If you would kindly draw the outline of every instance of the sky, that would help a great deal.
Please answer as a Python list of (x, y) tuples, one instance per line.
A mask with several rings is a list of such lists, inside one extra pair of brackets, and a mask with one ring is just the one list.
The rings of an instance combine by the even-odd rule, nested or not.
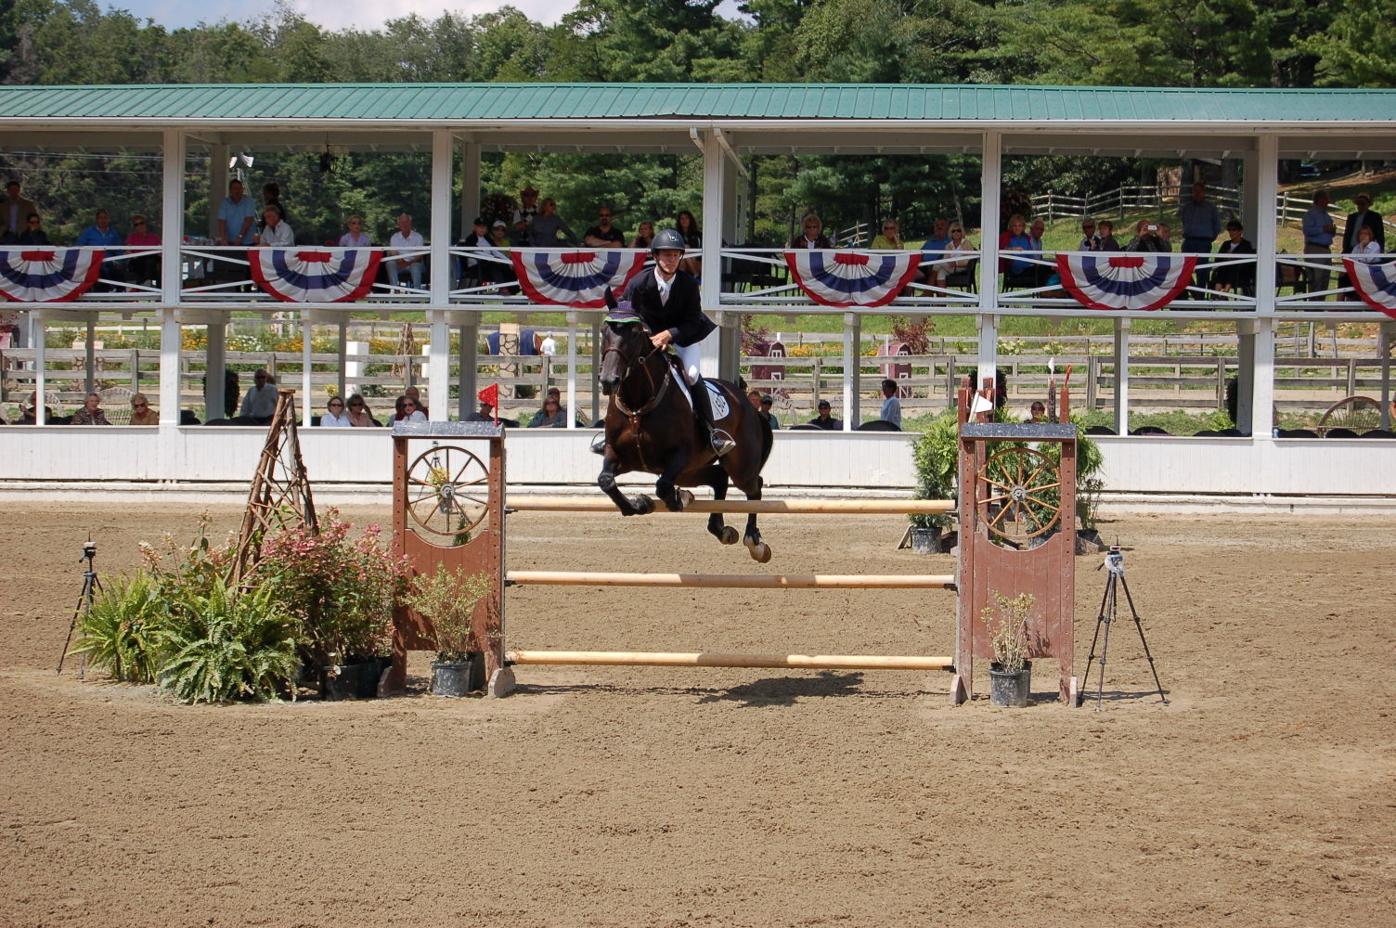
[[(307, 19), (332, 30), (337, 30), (351, 27), (367, 31), (380, 27), (385, 21), (415, 13), (427, 19), (434, 19), (447, 10), (464, 17), (491, 12), (505, 5), (501, 0), (294, 0), (294, 4)], [(140, 20), (151, 19), (168, 28), (196, 25), (199, 21), (214, 22), (225, 19), (239, 22), (254, 19), (272, 9), (272, 0), (203, 0), (197, 4), (184, 0), (102, 0), (101, 5), (128, 10)], [(531, 19), (549, 24), (555, 23), (576, 4), (567, 0), (513, 0), (509, 4), (521, 10)], [(736, 0), (726, 0), (719, 9), (723, 16), (736, 17)]]

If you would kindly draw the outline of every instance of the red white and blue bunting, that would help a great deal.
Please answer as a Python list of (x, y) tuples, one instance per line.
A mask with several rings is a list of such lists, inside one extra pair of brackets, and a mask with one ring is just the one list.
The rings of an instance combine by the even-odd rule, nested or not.
[(59, 302), (75, 300), (96, 283), (100, 275), (103, 251), (78, 248), (57, 248), (26, 246), (0, 249), (0, 296), (15, 302)]
[(626, 285), (645, 266), (645, 253), (616, 249), (577, 250), (573, 249), (514, 249), (510, 254), (520, 285), (529, 298), (536, 303), (570, 306), (576, 308), (599, 308), (605, 306), (605, 292), (608, 287), (616, 294), (624, 292)]
[(785, 258), (793, 279), (810, 298), (819, 304), (834, 307), (878, 307), (892, 302), (915, 275), (920, 261), (920, 253), (883, 254), (836, 250), (791, 250), (785, 252)]
[(1143, 253), (1136, 254), (1058, 254), (1056, 260), (1062, 285), (1079, 303), (1089, 308), (1111, 310), (1155, 310), (1172, 302), (1189, 286), (1196, 263), (1196, 257), (1173, 254)]
[(279, 300), (287, 302), (321, 303), (354, 301), (365, 295), (373, 286), (380, 260), (380, 252), (363, 248), (315, 248), (287, 247), (283, 248), (253, 248), (248, 251), (251, 275), (261, 289)]
[(1371, 264), (1345, 257), (1343, 260), (1349, 280), (1362, 301), (1374, 309), (1396, 319), (1396, 261), (1387, 261), (1377, 264)]

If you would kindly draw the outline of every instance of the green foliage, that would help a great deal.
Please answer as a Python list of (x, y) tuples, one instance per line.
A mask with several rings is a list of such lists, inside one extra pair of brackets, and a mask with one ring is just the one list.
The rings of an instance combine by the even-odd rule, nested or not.
[(472, 619), (479, 603), (491, 595), (493, 588), (491, 577), (484, 573), (467, 573), (462, 567), (452, 571), (439, 568), (432, 573), (419, 575), (412, 580), (403, 603), (431, 624), (434, 631), (439, 661), (461, 661), (482, 648), (473, 633)]
[[(915, 499), (953, 499), (955, 495), (956, 476), (958, 457), (958, 422), (955, 410), (949, 410), (932, 420), (913, 445), (913, 461), (916, 473)], [(915, 514), (908, 518), (917, 528), (946, 527), (950, 524), (950, 516)]]
[(161, 633), (161, 647), (166, 656), (157, 674), (160, 687), (179, 700), (192, 703), (219, 703), (243, 699), (273, 699), (291, 686), (298, 664), (296, 622), (276, 598), (275, 590), (267, 585), (243, 593), (220, 582), (203, 593), (188, 590), (183, 600), (171, 606), (169, 625)]
[(84, 655), (92, 666), (106, 670), (113, 680), (136, 683), (152, 683), (159, 660), (158, 651), (162, 624), (168, 613), (159, 586), (149, 573), (141, 571), (108, 587), (98, 596), (80, 624), (78, 641), (71, 654)]

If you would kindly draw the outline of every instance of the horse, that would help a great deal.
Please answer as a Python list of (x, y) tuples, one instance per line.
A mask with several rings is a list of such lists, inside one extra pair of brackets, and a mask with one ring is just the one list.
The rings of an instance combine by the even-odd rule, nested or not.
[[(760, 473), (771, 451), (773, 434), (768, 420), (752, 407), (742, 391), (728, 382), (706, 379), (693, 389), (705, 389), (704, 383), (714, 384), (729, 410), (722, 415), (719, 401), (712, 397), (717, 424), (733, 438), (736, 448), (718, 458), (700, 428), (689, 400), (677, 386), (683, 376), (666, 351), (652, 346), (651, 332), (639, 317), (609, 317), (603, 325), (600, 384), (609, 401), (604, 421), (604, 462), (597, 485), (613, 500), (624, 517), (652, 513), (655, 503), (645, 494), (626, 496), (616, 484), (616, 476), (633, 471), (658, 474), (654, 492), (670, 511), (681, 511), (692, 495), (680, 487), (711, 486), (715, 500), (725, 499), (730, 480), (751, 500), (760, 500), (764, 481)], [(750, 513), (742, 539), (752, 559), (764, 564), (771, 559), (771, 548), (762, 541), (755, 513)], [(721, 513), (711, 513), (706, 530), (726, 546), (737, 543), (737, 530), (725, 524)]]

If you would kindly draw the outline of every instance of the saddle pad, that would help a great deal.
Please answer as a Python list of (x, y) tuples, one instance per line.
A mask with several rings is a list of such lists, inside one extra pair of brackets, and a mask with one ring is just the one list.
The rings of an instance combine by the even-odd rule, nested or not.
[[(715, 383), (705, 378), (702, 382), (708, 391), (711, 408), (715, 422), (721, 423), (731, 415), (731, 409), (727, 396)], [(685, 379), (679, 371), (676, 365), (670, 364), (669, 373), (692, 410), (693, 403), (692, 397)]]

